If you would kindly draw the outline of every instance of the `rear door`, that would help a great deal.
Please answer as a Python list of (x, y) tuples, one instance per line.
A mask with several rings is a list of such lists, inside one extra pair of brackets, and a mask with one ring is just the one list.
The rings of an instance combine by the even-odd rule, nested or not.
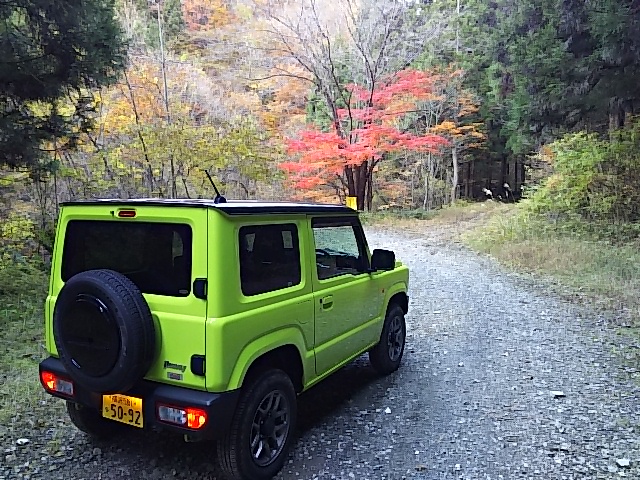
[[(65, 281), (81, 271), (105, 268), (124, 274), (138, 286), (149, 305), (156, 327), (157, 358), (145, 378), (195, 388), (204, 388), (204, 376), (192, 373), (190, 366), (192, 356), (205, 354), (205, 333), (206, 301), (194, 295), (194, 279), (207, 279), (207, 217), (205, 208), (190, 207), (170, 208), (137, 204), (133, 207), (108, 205), (77, 208), (66, 207), (62, 264), (58, 271), (60, 275), (53, 279), (59, 286), (52, 291), (58, 292)], [(120, 211), (134, 212), (120, 217)], [(55, 304), (55, 298), (50, 298), (51, 305)]]
[(376, 320), (379, 309), (375, 283), (369, 273), (369, 259), (363, 231), (356, 216), (322, 217), (312, 219), (312, 229), (315, 246), (315, 263), (314, 282), (316, 371), (319, 376), (341, 364), (372, 344), (377, 337)]

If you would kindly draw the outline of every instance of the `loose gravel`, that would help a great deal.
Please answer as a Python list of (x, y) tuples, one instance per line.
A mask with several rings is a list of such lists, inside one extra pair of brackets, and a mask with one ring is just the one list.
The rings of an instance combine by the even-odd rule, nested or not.
[[(377, 377), (364, 356), (301, 396), (297, 444), (278, 479), (597, 479), (640, 478), (640, 395), (638, 365), (640, 350), (637, 339), (612, 325), (610, 316), (564, 302), (547, 288), (527, 278), (506, 272), (495, 264), (440, 236), (369, 228), (368, 235), (370, 246), (391, 248), (411, 269), (407, 348), (401, 370), (385, 378)], [(0, 479), (215, 479), (217, 470), (213, 446), (206, 443), (189, 444), (171, 435), (130, 432), (113, 443), (96, 442), (75, 430), (57, 407), (55, 420), (26, 418), (22, 427), (1, 430)]]

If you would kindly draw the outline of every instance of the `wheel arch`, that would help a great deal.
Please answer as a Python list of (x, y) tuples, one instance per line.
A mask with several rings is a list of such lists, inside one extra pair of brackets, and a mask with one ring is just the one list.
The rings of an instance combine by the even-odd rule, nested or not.
[(313, 361), (313, 352), (309, 350), (310, 358), (305, 357), (302, 352), (307, 352), (301, 332), (295, 328), (289, 328), (284, 330), (280, 330), (259, 338), (246, 346), (238, 357), (228, 385), (228, 389), (234, 389), (239, 388), (244, 384), (247, 377), (269, 368), (279, 368), (289, 375), (297, 392), (304, 390), (305, 374), (305, 366), (311, 369)]
[(387, 312), (391, 306), (395, 304), (399, 305), (402, 309), (405, 314), (409, 313), (408, 312), (408, 307), (409, 299), (407, 293), (404, 291), (400, 291), (393, 294), (390, 298), (387, 304)]
[(263, 354), (254, 360), (249, 367), (244, 377), (243, 382), (254, 378), (264, 371), (274, 368), (284, 371), (290, 378), (297, 393), (300, 393), (303, 389), (303, 373), (304, 371), (302, 361), (298, 350), (293, 344), (289, 344), (278, 347)]

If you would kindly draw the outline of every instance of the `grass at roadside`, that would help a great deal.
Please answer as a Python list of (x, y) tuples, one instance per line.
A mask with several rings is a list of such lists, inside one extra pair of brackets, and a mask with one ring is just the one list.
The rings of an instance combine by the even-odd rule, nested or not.
[(585, 226), (574, 223), (551, 223), (543, 217), (527, 214), (525, 208), (514, 206), (502, 215), (493, 215), (482, 225), (462, 235), (464, 242), (476, 250), (488, 254), (517, 271), (534, 273), (552, 277), (569, 293), (586, 302), (617, 309), (624, 308), (633, 317), (640, 318), (640, 253), (637, 243), (627, 242), (611, 242), (606, 236), (589, 233)]
[(43, 318), (43, 303), (46, 292), (46, 275), (34, 269), (27, 272), (5, 264), (1, 268), (6, 269), (0, 277), (0, 335), (2, 346), (0, 350), (0, 424), (10, 428), (15, 424), (22, 424), (26, 427), (36, 420), (32, 414), (45, 396), (38, 379), (38, 363), (44, 357)]
[(476, 202), (458, 201), (453, 205), (434, 210), (428, 211), (422, 209), (397, 211), (395, 210), (368, 212), (361, 212), (360, 216), (362, 221), (365, 225), (396, 226), (401, 228), (415, 226), (416, 223), (421, 223), (425, 226), (434, 225), (453, 226), (467, 222), (475, 222), (485, 217), (508, 211), (512, 205), (495, 202)]

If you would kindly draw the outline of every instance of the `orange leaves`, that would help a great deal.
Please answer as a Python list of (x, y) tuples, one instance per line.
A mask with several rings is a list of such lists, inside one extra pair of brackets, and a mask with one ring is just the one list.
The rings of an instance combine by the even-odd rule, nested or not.
[(234, 20), (234, 15), (229, 9), (225, 0), (182, 0), (182, 4), (183, 16), (189, 30), (204, 31), (217, 27), (223, 26), (228, 24)]
[(307, 98), (310, 84), (305, 78), (305, 73), (300, 67), (283, 64), (277, 64), (271, 70), (266, 78), (255, 82), (250, 87), (260, 99), (260, 105), (252, 111), (260, 118), (271, 135), (280, 139), (299, 129), (305, 122)]
[(104, 94), (103, 114), (104, 118), (104, 129), (106, 134), (119, 133), (127, 129), (136, 122), (136, 109), (140, 120), (149, 122), (165, 117), (164, 108), (162, 103), (161, 88), (158, 82), (159, 68), (149, 63), (142, 63), (131, 67), (127, 70), (126, 79), (131, 87), (130, 89), (125, 82), (117, 87), (109, 90)]
[(464, 150), (477, 149), (485, 147), (486, 135), (484, 129), (484, 123), (478, 119), (479, 106), (476, 99), (470, 92), (463, 89), (462, 83), (463, 71), (450, 68), (443, 68), (434, 73), (434, 91), (438, 93), (429, 99), (430, 107), (436, 114), (432, 114), (431, 121), (428, 126), (428, 131), (442, 136), (454, 143), (459, 151)]

